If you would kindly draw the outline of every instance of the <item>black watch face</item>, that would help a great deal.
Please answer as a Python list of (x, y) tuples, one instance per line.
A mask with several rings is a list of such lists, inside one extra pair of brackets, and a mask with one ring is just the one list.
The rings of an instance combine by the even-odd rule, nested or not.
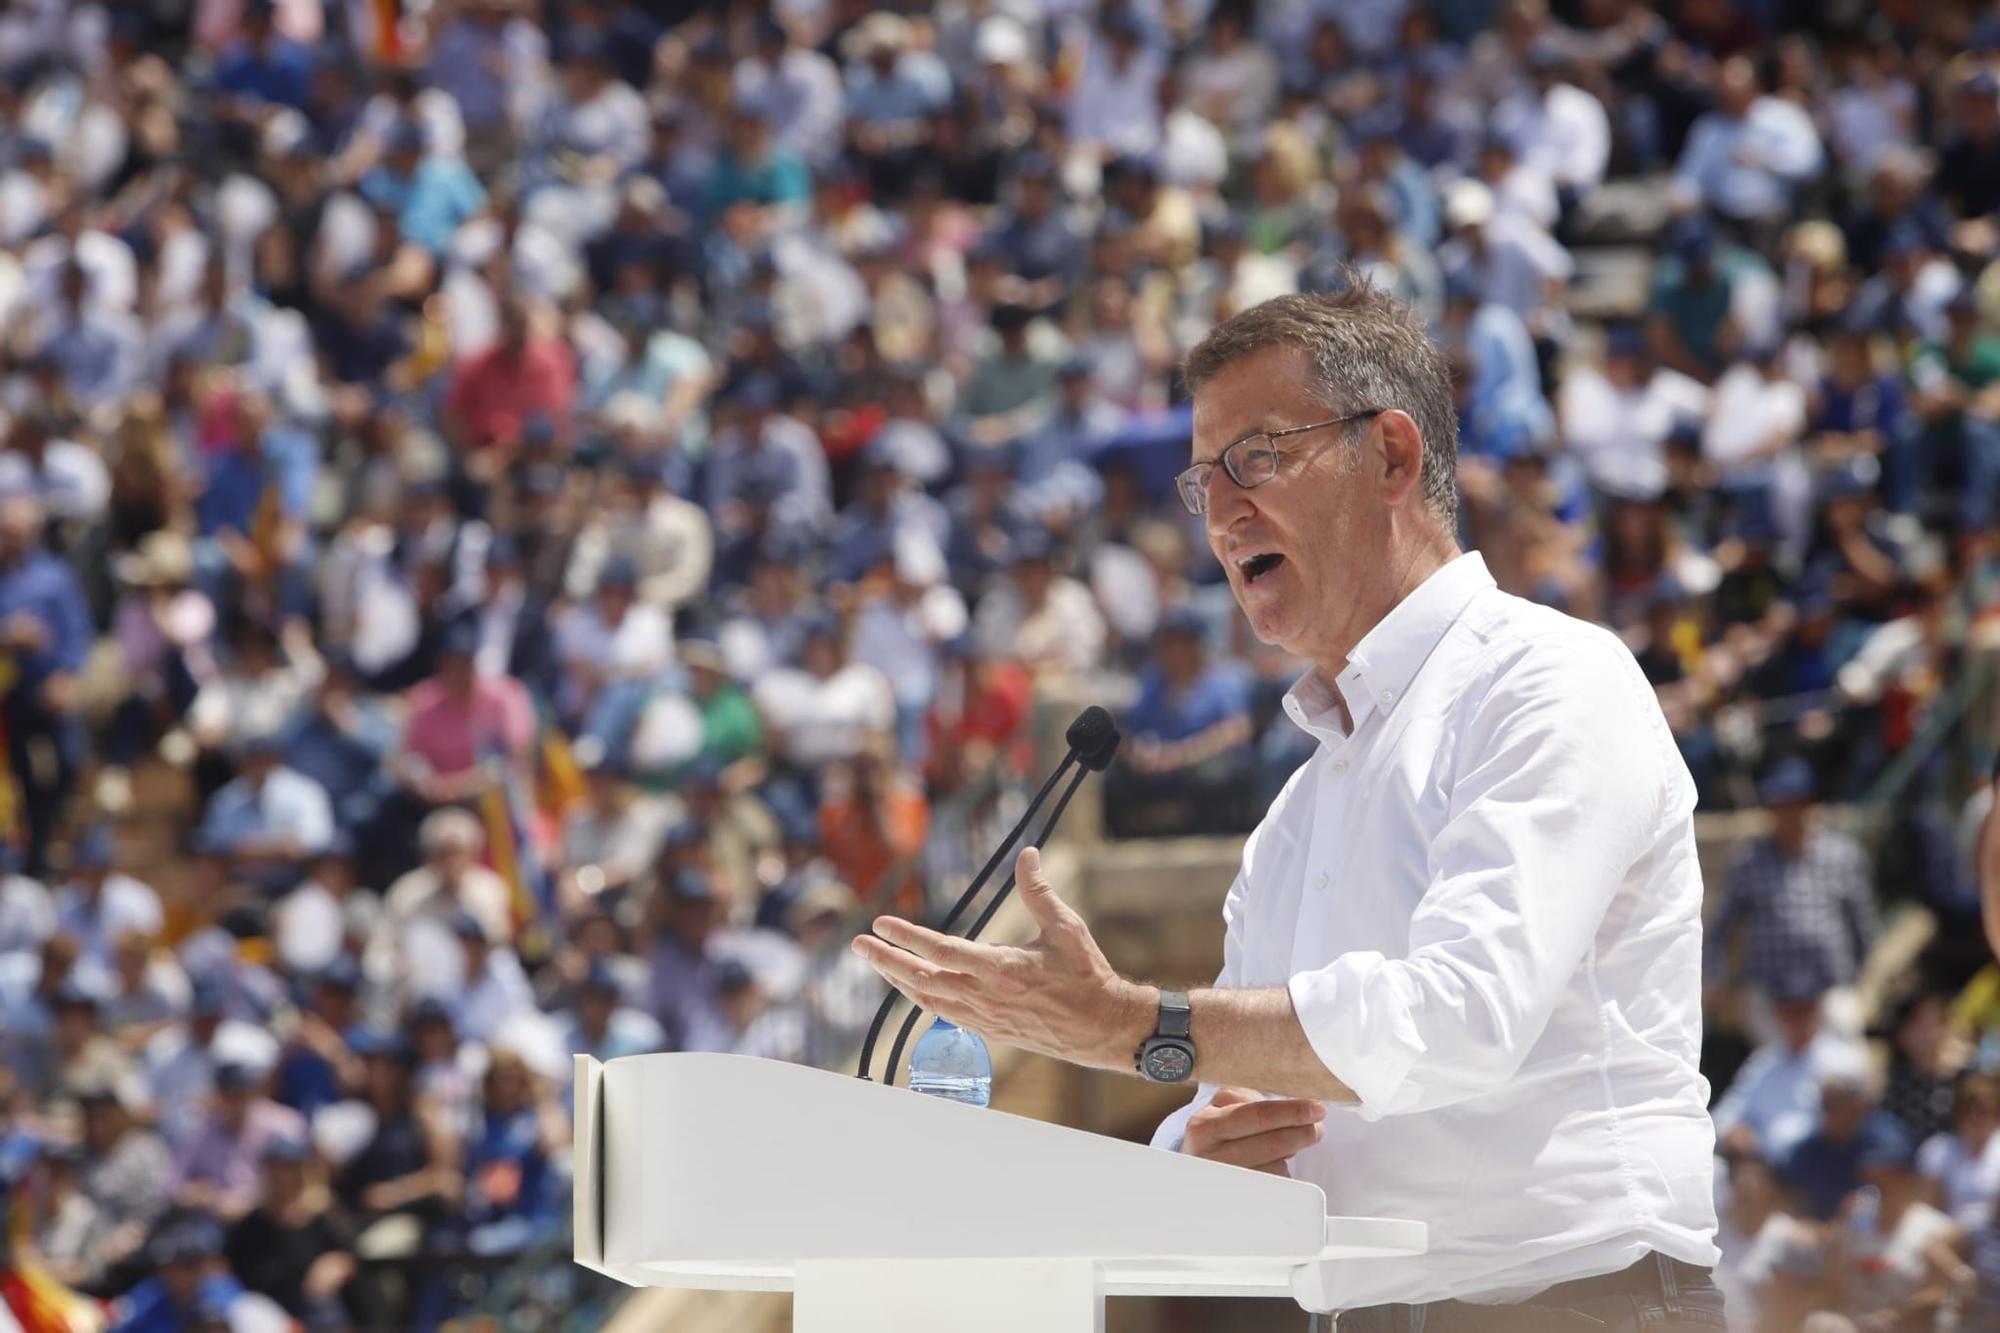
[(1149, 1078), (1159, 1082), (1177, 1082), (1186, 1080), (1192, 1072), (1193, 1053), (1180, 1045), (1160, 1044), (1147, 1051), (1144, 1058), (1145, 1070)]

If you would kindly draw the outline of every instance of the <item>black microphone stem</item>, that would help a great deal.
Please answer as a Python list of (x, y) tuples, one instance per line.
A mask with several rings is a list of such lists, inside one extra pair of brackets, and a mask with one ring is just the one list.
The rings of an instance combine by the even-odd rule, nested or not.
[[(1019, 840), (1041, 806), (1062, 776), (1079, 757), (1073, 747), (1029, 803), (1017, 822), (948, 913), (940, 929), (948, 932), (989, 881), (998, 867)], [(900, 992), (891, 988), (881, 1002), (864, 1039), (857, 1065), (857, 1077), (868, 1081), (876, 1044), (889, 1016), (902, 996)]]
[[(904, 1048), (922, 1011), (913, 1005), (900, 1028), (890, 1051), (883, 1081), (885, 1086), (894, 1086)], [(1086, 767), (1077, 770), (1032, 845), (1039, 847), (1045, 844), (1070, 801), (1092, 770)], [(1015, 874), (1010, 872), (981, 915), (965, 936), (968, 941), (976, 940), (1002, 904), (1015, 884)]]

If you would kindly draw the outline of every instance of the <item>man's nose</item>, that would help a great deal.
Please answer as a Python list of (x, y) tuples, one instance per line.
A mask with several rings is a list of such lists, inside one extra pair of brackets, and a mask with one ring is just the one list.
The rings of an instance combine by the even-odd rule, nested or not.
[(1220, 467), (1216, 467), (1209, 476), (1206, 517), (1206, 529), (1211, 542), (1219, 542), (1228, 530), (1254, 509), (1254, 502), (1247, 489), (1241, 486)]

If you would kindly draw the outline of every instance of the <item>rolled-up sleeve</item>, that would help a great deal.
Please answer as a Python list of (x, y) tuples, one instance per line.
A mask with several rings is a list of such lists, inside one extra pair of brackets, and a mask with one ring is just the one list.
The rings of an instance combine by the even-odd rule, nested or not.
[(1309, 1042), (1329, 1071), (1357, 1095), (1360, 1114), (1369, 1119), (1441, 1108), (1499, 1087), (1517, 1071), (1589, 950), (1617, 887), (1668, 819), (1688, 809), (1683, 768), (1655, 701), (1628, 652), (1614, 642), (1581, 632), (1532, 639), (1496, 670), (1456, 741), (1447, 821), (1428, 852), (1428, 888), (1411, 919), (1408, 953), (1351, 952), (1290, 979), (1289, 992)]

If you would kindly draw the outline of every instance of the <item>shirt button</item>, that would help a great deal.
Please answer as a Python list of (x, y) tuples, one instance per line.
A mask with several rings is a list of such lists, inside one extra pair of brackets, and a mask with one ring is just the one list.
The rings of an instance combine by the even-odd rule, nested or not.
[(1394, 695), (1394, 691), (1390, 690), (1385, 690), (1380, 693), (1380, 700), (1384, 705), (1392, 702)]
[(1336, 759), (1332, 765), (1333, 771), (1337, 774), (1345, 772), (1348, 766), (1347, 760), (1341, 759)]
[(1316, 887), (1322, 890), (1326, 888), (1329, 882), (1329, 875), (1323, 871), (1318, 877), (1316, 883)]

